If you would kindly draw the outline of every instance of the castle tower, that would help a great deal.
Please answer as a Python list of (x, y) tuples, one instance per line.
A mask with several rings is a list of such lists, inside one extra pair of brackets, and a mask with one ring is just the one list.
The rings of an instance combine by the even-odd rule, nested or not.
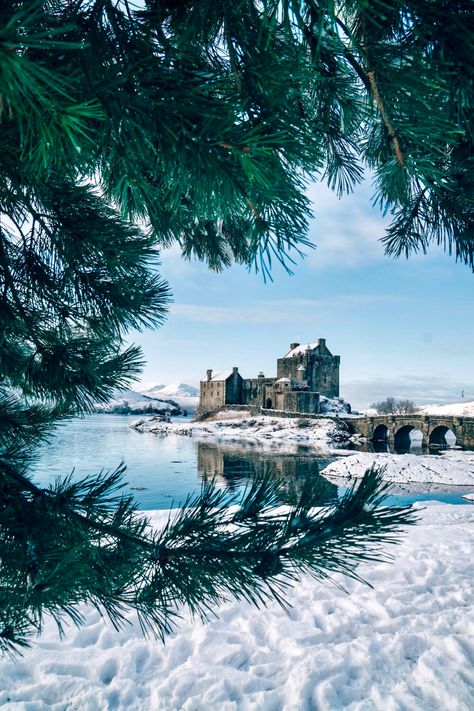
[(277, 360), (277, 378), (287, 377), (302, 380), (303, 370), (299, 370), (301, 365), (305, 369), (305, 379), (311, 392), (317, 392), (326, 397), (339, 397), (339, 375), (340, 357), (332, 354), (327, 347), (325, 338), (319, 338), (316, 342), (303, 345), (292, 343), (288, 352), (284, 357)]

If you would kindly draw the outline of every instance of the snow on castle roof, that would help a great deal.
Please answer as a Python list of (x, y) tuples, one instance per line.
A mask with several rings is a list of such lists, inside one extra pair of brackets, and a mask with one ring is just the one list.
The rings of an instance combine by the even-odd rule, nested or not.
[(319, 346), (318, 342), (314, 342), (316, 343), (311, 343), (300, 345), (296, 347), (291, 350), (283, 357), (286, 358), (291, 357), (302, 354), (307, 350), (315, 350)]
[[(233, 368), (218, 372), (212, 375), (211, 379), (211, 383), (213, 381), (224, 381), (228, 379), (229, 377), (233, 375)], [(207, 377), (201, 378), (201, 382), (208, 382)]]

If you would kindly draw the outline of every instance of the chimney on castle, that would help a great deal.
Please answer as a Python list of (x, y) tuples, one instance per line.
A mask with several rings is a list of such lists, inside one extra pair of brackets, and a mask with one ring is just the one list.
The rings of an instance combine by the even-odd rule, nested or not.
[(212, 377), (212, 369), (209, 369), (206, 371), (207, 375), (207, 381), (211, 381)]
[(233, 372), (234, 374), (238, 373), (238, 367), (233, 367)]
[(290, 350), (292, 350), (296, 348), (301, 344), (299, 343), (290, 343)]
[(318, 341), (318, 347), (323, 348), (327, 347), (326, 346), (326, 340), (323, 338), (319, 338)]

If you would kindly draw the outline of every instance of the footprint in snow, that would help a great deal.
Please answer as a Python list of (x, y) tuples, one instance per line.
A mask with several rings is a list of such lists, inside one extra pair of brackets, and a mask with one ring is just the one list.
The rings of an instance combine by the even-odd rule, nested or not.
[(105, 661), (101, 668), (99, 672), (99, 678), (101, 682), (105, 685), (110, 685), (117, 673), (118, 669), (117, 661), (113, 658), (109, 658), (109, 659)]

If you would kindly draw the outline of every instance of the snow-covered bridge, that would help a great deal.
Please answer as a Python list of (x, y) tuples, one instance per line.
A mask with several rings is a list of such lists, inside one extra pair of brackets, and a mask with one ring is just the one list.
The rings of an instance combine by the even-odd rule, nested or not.
[(423, 445), (445, 444), (446, 433), (451, 430), (455, 436), (457, 445), (468, 448), (474, 448), (474, 418), (468, 417), (422, 415), (380, 415), (363, 417), (343, 416), (338, 417), (345, 422), (351, 432), (359, 434), (370, 440), (376, 441), (385, 440), (391, 445), (397, 446), (406, 443), (412, 430), (418, 430), (422, 433)]

